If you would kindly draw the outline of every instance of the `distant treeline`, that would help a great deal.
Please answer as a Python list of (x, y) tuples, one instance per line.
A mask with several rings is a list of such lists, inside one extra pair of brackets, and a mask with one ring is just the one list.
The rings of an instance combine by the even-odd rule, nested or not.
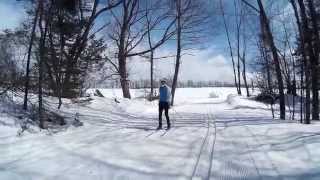
[[(233, 83), (217, 81), (200, 81), (189, 80), (185, 81), (179, 81), (177, 84), (178, 88), (187, 88), (192, 87), (196, 88), (203, 87), (235, 87)], [(119, 81), (108, 81), (108, 82), (97, 84), (93, 83), (89, 85), (93, 88), (121, 88), (121, 85)], [(135, 81), (130, 81), (130, 88), (133, 89), (150, 88), (150, 80), (133, 80)], [(158, 81), (154, 81), (154, 87), (158, 88), (159, 87), (159, 83)], [(173, 80), (168, 80), (168, 84), (171, 85), (172, 81)]]

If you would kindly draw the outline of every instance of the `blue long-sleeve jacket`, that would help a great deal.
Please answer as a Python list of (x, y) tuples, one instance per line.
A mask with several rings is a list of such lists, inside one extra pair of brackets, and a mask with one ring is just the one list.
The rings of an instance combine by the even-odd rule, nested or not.
[(160, 85), (159, 92), (159, 102), (168, 102), (169, 104), (171, 96), (171, 92), (170, 88), (166, 85), (162, 85), (161, 87)]

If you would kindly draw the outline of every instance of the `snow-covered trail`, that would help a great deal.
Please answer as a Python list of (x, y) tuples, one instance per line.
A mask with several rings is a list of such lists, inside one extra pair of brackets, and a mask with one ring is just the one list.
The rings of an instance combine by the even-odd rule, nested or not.
[(303, 125), (288, 121), (275, 120), (271, 120), (271, 115), (269, 111), (257, 103), (249, 102), (245, 98), (237, 97), (230, 95), (226, 101), (222, 102), (214, 113), (217, 128), (215, 146), (212, 160), (213, 162), (210, 179), (233, 180), (243, 179), (246, 180), (273, 180), (294, 179), (298, 180), (305, 179), (319, 179), (320, 175), (319, 154), (319, 150), (313, 149), (320, 146), (319, 133), (320, 128), (319, 124), (315, 124), (311, 127), (307, 125)]
[(48, 135), (44, 133), (28, 134), (16, 138), (14, 128), (3, 129), (6, 133), (0, 133), (0, 179), (47, 180), (80, 180), (97, 179), (108, 180), (117, 179), (121, 180), (152, 179), (193, 179), (234, 180), (243, 179), (247, 180), (274, 179), (320, 179), (320, 125), (305, 126), (290, 122), (271, 120), (271, 114), (265, 105), (240, 97), (221, 92), (218, 98), (209, 98), (205, 97), (191, 98), (178, 97), (177, 104), (170, 112), (173, 128), (168, 131), (163, 130), (155, 131), (157, 124), (157, 104), (138, 99), (130, 101), (122, 99), (120, 104), (116, 104), (112, 99), (104, 98), (96, 98), (91, 104), (78, 106), (72, 104), (64, 106), (64, 113), (71, 117), (76, 112), (80, 113), (80, 119), (85, 125), (76, 129), (72, 127), (61, 132)]
[(71, 128), (64, 132), (49, 135), (43, 134), (27, 134), (21, 137), (15, 137), (13, 132), (11, 138), (2, 137), (0, 160), (0, 179), (37, 179), (41, 180), (46, 179), (190, 179), (197, 174), (203, 160), (199, 160), (203, 156), (211, 129), (209, 120), (207, 115), (193, 112), (180, 114), (171, 113), (173, 128), (169, 131), (163, 130), (155, 131), (158, 122), (155, 113), (147, 114), (131, 114), (126, 112), (120, 107), (112, 108), (116, 105), (111, 101), (97, 98), (94, 103), (89, 106), (71, 106), (67, 108), (65, 113), (79, 112), (81, 121), (86, 125), (80, 128)]

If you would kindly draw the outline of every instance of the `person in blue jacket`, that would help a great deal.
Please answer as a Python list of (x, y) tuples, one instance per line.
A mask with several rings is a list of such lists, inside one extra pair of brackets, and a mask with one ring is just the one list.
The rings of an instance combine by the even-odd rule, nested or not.
[(161, 83), (159, 90), (159, 125), (157, 129), (157, 130), (162, 129), (162, 114), (164, 109), (165, 113), (165, 114), (167, 122), (167, 129), (170, 129), (171, 126), (169, 116), (169, 111), (171, 95), (171, 91), (167, 84), (165, 79), (163, 79), (162, 78)]

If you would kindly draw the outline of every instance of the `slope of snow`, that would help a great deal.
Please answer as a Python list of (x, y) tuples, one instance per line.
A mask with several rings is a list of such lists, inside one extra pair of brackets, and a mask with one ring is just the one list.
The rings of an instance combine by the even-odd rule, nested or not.
[[(122, 99), (120, 89), (106, 89), (100, 90), (107, 98), (94, 97), (92, 103), (84, 104), (77, 104), (67, 101), (60, 111), (72, 120), (77, 112), (80, 120), (85, 124), (80, 127), (69, 127), (56, 133), (50, 131), (32, 132), (26, 132), (21, 136), (16, 136), (18, 129), (12, 117), (4, 112), (0, 113), (0, 179), (9, 180), (74, 180), (103, 179), (114, 180), (145, 179), (215, 179), (247, 179), (251, 180), (260, 179), (320, 179), (320, 124), (304, 125), (291, 121), (272, 120), (269, 106), (235, 95), (235, 90), (231, 88), (188, 88), (176, 90), (176, 105), (170, 109), (170, 115), (173, 126), (171, 130), (167, 131), (163, 130), (155, 131), (158, 122), (157, 117), (157, 102), (149, 102), (140, 97), (147, 93), (143, 90), (132, 90), (133, 100)], [(218, 96), (214, 98), (209, 98), (212, 92)], [(114, 98), (118, 99), (120, 103), (115, 103)], [(167, 125), (163, 117), (164, 128)]]

